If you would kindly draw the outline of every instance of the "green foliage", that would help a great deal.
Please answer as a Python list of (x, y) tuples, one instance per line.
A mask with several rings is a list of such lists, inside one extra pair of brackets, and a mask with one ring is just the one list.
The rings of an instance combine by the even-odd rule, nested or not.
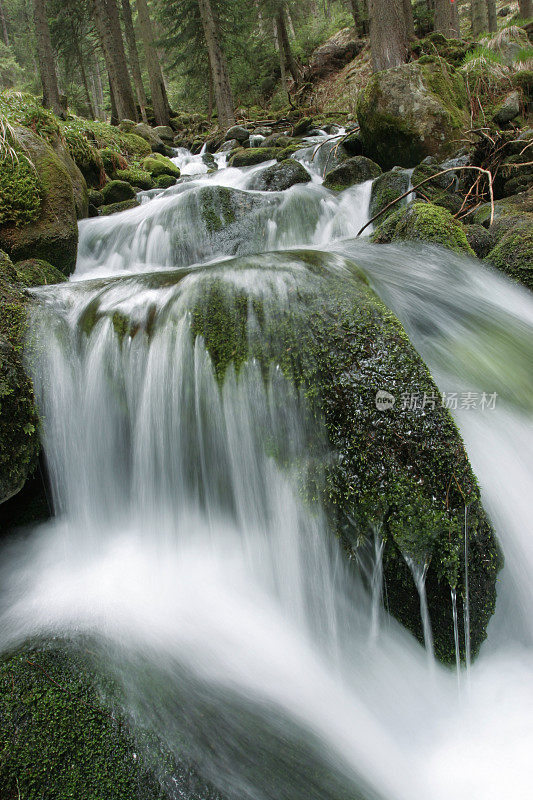
[(24, 72), (17, 62), (13, 49), (0, 40), (0, 86), (6, 88), (14, 88), (21, 79)]
[(35, 169), (27, 157), (21, 152), (16, 152), (13, 157), (7, 156), (0, 158), (0, 225), (11, 225), (24, 226), (38, 219), (41, 207), (42, 189)]
[(120, 153), (108, 147), (105, 147), (98, 151), (98, 155), (102, 161), (106, 174), (113, 179), (117, 170), (127, 169), (127, 163)]
[(133, 186), (143, 190), (154, 189), (155, 184), (150, 173), (142, 169), (134, 167), (132, 167), (125, 169), (116, 171), (116, 178), (119, 180), (128, 182)]
[(377, 243), (386, 243), (394, 241), (417, 241), (433, 244), (437, 244), (460, 253), (474, 255), (468, 243), (463, 226), (452, 215), (447, 209), (428, 203), (416, 201), (405, 209), (400, 209), (394, 213), (379, 226), (373, 236), (373, 241)]

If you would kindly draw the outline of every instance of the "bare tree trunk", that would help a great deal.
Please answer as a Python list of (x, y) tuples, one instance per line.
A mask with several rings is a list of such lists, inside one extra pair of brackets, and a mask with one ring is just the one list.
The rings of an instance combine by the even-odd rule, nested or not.
[(9, 35), (8, 31), (7, 24), (2, 2), (0, 1), (0, 23), (2, 34), (3, 39), (7, 47), (10, 45)]
[(213, 81), (213, 85), (218, 115), (218, 122), (219, 126), (226, 129), (235, 123), (233, 98), (229, 78), (229, 73), (225, 54), (223, 50), (218, 23), (214, 15), (210, 0), (198, 0), (198, 4), (205, 38), (207, 46)]
[(111, 119), (110, 121), (112, 125), (118, 125), (120, 121), (116, 101), (116, 97), (114, 89), (111, 80), (109, 79), (110, 102), (111, 112)]
[(124, 25), (124, 30), (128, 52), (130, 69), (132, 73), (135, 90), (143, 121), (147, 122), (146, 108), (147, 100), (143, 83), (139, 57), (131, 9), (130, 0), (122, 0), (122, 14)]
[(460, 39), (461, 37), (460, 21), (458, 8), (459, 4), (459, 0), (455, 0), (455, 1), (452, 5), (452, 27), (456, 38)]
[(364, 33), (364, 28), (363, 17), (361, 8), (359, 0), (350, 0), (350, 7), (351, 11), (354, 21), (357, 34), (361, 37)]
[(447, 38), (454, 38), (457, 34), (455, 29), (453, 11), (453, 4), (448, 0), (435, 0), (434, 25), (434, 30), (440, 33)]
[(498, 27), (497, 22), (497, 17), (496, 0), (486, 0), (487, 7), (488, 25), (489, 32), (493, 33), (497, 31)]
[(295, 83), (298, 83), (300, 76), (298, 66), (292, 52), (288, 35), (286, 21), (285, 10), (283, 6), (280, 6), (275, 17), (278, 37), (278, 41), (280, 46), (280, 51), (284, 57), (286, 66), (288, 69)]
[(95, 113), (89, 88), (82, 50), (80, 44), (79, 38), (72, 19), (70, 18), (70, 26), (72, 34), (72, 38), (76, 52), (78, 64), (86, 98), (91, 118), (95, 120)]
[(45, 0), (33, 0), (35, 33), (40, 74), (43, 91), (43, 104), (45, 108), (50, 108), (58, 117), (64, 117), (64, 111), (60, 98), (49, 26), (46, 11)]
[(163, 125), (168, 126), (170, 121), (170, 107), (158, 55), (154, 43), (154, 33), (149, 11), (146, 0), (137, 0), (137, 9), (139, 16), (139, 20), (150, 84), (151, 100), (157, 125)]
[(369, 0), (370, 20), (370, 37), (373, 68), (374, 72), (398, 66), (407, 61), (408, 45), (403, 0)]
[(98, 119), (103, 119), (105, 116), (103, 87), (101, 78), (100, 67), (96, 54), (94, 54), (94, 61), (92, 71), (92, 78), (95, 100), (95, 108)]
[(91, 0), (96, 28), (104, 57), (110, 81), (117, 117), (121, 119), (138, 120), (137, 112), (127, 65), (116, 0)]
[(409, 41), (413, 41), (416, 39), (414, 23), (413, 9), (412, 4), (412, 0), (403, 0), (404, 15), (405, 19), (405, 24), (407, 37)]
[(488, 30), (488, 22), (486, 0), (471, 0), (472, 26), (472, 32), (474, 37), (477, 37)]
[(532, 0), (518, 0), (520, 17), (523, 19), (530, 19), (533, 15), (533, 4)]

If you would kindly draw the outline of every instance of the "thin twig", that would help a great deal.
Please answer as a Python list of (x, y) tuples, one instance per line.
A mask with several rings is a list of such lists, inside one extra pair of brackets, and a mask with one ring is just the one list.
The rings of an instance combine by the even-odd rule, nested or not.
[(475, 170), (488, 176), (489, 182), (489, 189), (491, 200), (491, 210), (490, 225), (492, 225), (494, 220), (494, 206), (493, 183), (493, 179), (490, 171), (476, 166), (462, 166), (458, 167), (452, 167), (438, 172), (415, 185), (389, 203), (379, 212), (366, 223), (356, 234), (356, 238), (359, 237), (364, 230), (377, 219), (384, 214), (387, 210), (398, 202), (414, 192), (421, 186), (442, 175), (452, 172), (463, 170)]

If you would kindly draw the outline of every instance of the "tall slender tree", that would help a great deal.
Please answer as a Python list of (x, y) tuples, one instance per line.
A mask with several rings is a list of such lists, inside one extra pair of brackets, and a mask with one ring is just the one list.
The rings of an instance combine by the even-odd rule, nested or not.
[(447, 38), (453, 38), (457, 36), (458, 32), (456, 28), (456, 21), (454, 11), (455, 3), (451, 3), (450, 0), (435, 0), (434, 21), (434, 30), (442, 34)]
[(292, 51), (288, 34), (285, 8), (283, 4), (279, 4), (276, 12), (275, 21), (277, 35), (280, 51), (280, 55), (284, 60), (286, 68), (290, 73), (295, 83), (298, 83), (300, 76), (298, 65)]
[(170, 108), (160, 62), (154, 42), (155, 38), (151, 18), (146, 0), (137, 0), (137, 8), (150, 84), (151, 99), (155, 118), (158, 125), (169, 125), (170, 117)]
[(477, 37), (488, 30), (488, 20), (486, 0), (471, 0), (471, 8), (472, 30), (473, 36)]
[(524, 19), (530, 19), (533, 15), (533, 0), (518, 0), (520, 17)]
[(398, 66), (407, 61), (408, 44), (403, 0), (369, 0), (370, 24), (370, 36), (373, 70), (377, 71)]
[(138, 119), (126, 58), (116, 0), (91, 0), (95, 24), (107, 69), (117, 116), (120, 120), (125, 118), (134, 120)]
[(0, 0), (0, 27), (2, 36), (5, 43), (8, 47), (10, 43), (6, 17), (3, 5), (2, 0)]
[(197, 0), (204, 34), (208, 52), (218, 116), (219, 127), (227, 128), (234, 124), (235, 120), (234, 111), (234, 104), (226, 58), (222, 44), (220, 29), (210, 0)]
[(497, 22), (497, 15), (496, 0), (486, 0), (487, 7), (488, 27), (489, 32), (493, 33), (497, 32), (498, 27)]
[(411, 41), (415, 40), (416, 36), (415, 35), (414, 18), (413, 11), (412, 0), (403, 0), (403, 5), (407, 38)]
[(132, 74), (138, 103), (143, 121), (147, 122), (146, 110), (147, 100), (142, 75), (133, 20), (130, 0), (122, 0), (122, 15), (124, 26), (124, 30), (128, 52), (130, 69)]
[(58, 116), (64, 116), (64, 110), (61, 103), (49, 25), (46, 10), (45, 0), (33, 0), (34, 22), (39, 69), (43, 92), (43, 106), (50, 109)]

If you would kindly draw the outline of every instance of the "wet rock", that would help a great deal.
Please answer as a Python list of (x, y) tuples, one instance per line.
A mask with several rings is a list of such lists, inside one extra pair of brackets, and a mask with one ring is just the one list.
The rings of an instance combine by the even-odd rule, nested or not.
[(175, 134), (173, 130), (170, 126), (157, 126), (153, 128), (153, 132), (165, 143), (171, 146), (173, 145), (174, 138)]
[(480, 225), (465, 225), (465, 232), (468, 243), (478, 258), (484, 259), (492, 249), (495, 243), (495, 236), (488, 230)]
[(242, 126), (236, 125), (233, 126), (226, 132), (225, 139), (227, 141), (234, 139), (241, 143), (245, 141), (249, 138), (249, 131)]
[(152, 152), (159, 153), (163, 155), (170, 155), (171, 153), (169, 148), (151, 126), (145, 123), (138, 123), (131, 132), (139, 136), (147, 142), (151, 148)]
[(312, 119), (308, 117), (304, 117), (295, 124), (292, 132), (294, 136), (302, 136), (306, 134), (312, 127)]
[[(377, 177), (372, 186), (370, 205), (370, 216), (373, 217), (380, 212), (390, 203), (408, 190), (410, 183), (409, 175), (405, 171), (400, 168), (396, 168)], [(407, 197), (382, 214), (380, 218), (380, 222), (385, 220), (389, 216), (400, 208), (407, 205)]]
[(224, 142), (219, 148), (219, 152), (230, 152), (235, 149), (237, 149), (240, 145), (239, 141), (235, 139), (231, 139)]
[(415, 241), (439, 245), (463, 254), (475, 255), (468, 242), (464, 226), (454, 218), (450, 212), (443, 208), (432, 204), (416, 201), (404, 209), (399, 209), (378, 226), (372, 237), (373, 241), (377, 243), (388, 243), (396, 241)]
[(334, 190), (339, 191), (359, 183), (378, 177), (381, 173), (381, 169), (378, 164), (363, 156), (357, 156), (347, 160), (327, 173), (324, 183), (324, 187)]
[(494, 114), (493, 117), (494, 122), (499, 125), (505, 125), (517, 117), (520, 113), (520, 96), (516, 90), (508, 95), (500, 105)]
[(276, 158), (279, 151), (277, 148), (272, 148), (263, 147), (259, 148), (252, 148), (246, 149), (242, 148), (236, 151), (229, 161), (229, 166), (236, 167), (243, 167), (255, 165)]
[(156, 179), (156, 187), (162, 189), (167, 189), (177, 184), (177, 178), (171, 175), (165, 174), (161, 174)]
[[(454, 214), (458, 212), (464, 202), (456, 192), (459, 184), (459, 173), (449, 172), (429, 180), (421, 186), (415, 194), (417, 198), (429, 200), (433, 204), (444, 207)], [(437, 174), (446, 168), (445, 164), (439, 165), (434, 158), (429, 157), (414, 169), (412, 176), (412, 184), (415, 186)]]
[(464, 79), (451, 68), (445, 71), (440, 64), (422, 64), (414, 62), (374, 74), (358, 99), (357, 112), (365, 154), (377, 162), (386, 170), (396, 165), (410, 167), (420, 163), (426, 155), (443, 157), (451, 154), (458, 146), (453, 142), (468, 125), (467, 102)]
[(102, 190), (102, 194), (106, 205), (124, 202), (133, 199), (135, 196), (135, 192), (132, 186), (125, 181), (119, 180), (114, 180), (107, 183)]
[(280, 191), (285, 190), (298, 183), (306, 183), (311, 181), (311, 177), (303, 165), (297, 161), (289, 158), (280, 163), (270, 166), (255, 176), (250, 188), (261, 191)]
[(108, 216), (138, 207), (140, 204), (135, 196), (131, 199), (104, 205), (99, 210), (99, 216)]
[(176, 179), (180, 177), (180, 169), (168, 158), (159, 156), (157, 157), (148, 157), (143, 162), (143, 169), (150, 174), (153, 178), (157, 178), (162, 175), (167, 175)]

